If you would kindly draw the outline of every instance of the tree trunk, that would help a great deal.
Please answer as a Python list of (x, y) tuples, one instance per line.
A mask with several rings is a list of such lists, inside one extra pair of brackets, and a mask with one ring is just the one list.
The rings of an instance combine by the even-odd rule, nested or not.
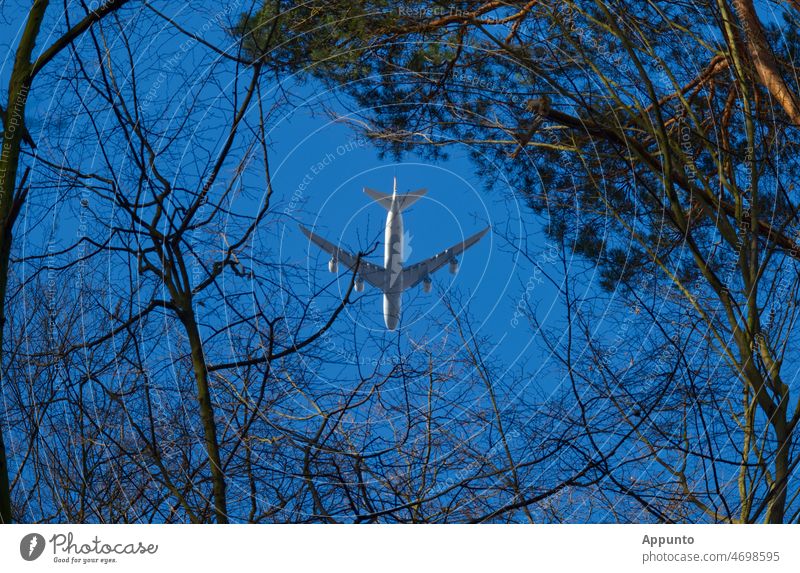
[[(5, 326), (5, 301), (7, 289), (9, 259), (11, 250), (13, 223), (20, 206), (15, 204), (16, 194), (16, 185), (22, 137), (25, 132), (25, 109), (31, 82), (32, 63), (31, 58), (47, 5), (49, 0), (36, 0), (30, 10), (27, 22), (18, 46), (8, 88), (8, 100), (3, 121), (4, 129), (0, 160), (0, 381), (2, 383), (4, 330)], [(7, 457), (2, 433), (3, 427), (0, 421), (0, 523), (11, 523), (11, 496)]]
[(196, 381), (199, 407), (201, 422), (203, 427), (206, 449), (211, 469), (215, 514), (218, 523), (228, 523), (225, 477), (222, 468), (213, 406), (210, 395), (208, 380), (208, 373), (200, 335), (193, 311), (190, 307), (189, 309), (181, 313), (181, 319), (189, 339), (192, 363)]
[(785, 421), (786, 399), (785, 396), (775, 416), (781, 416), (773, 425), (775, 432), (777, 447), (774, 464), (774, 481), (769, 492), (770, 500), (767, 506), (766, 522), (773, 524), (784, 523), (786, 507), (788, 483), (791, 476), (790, 465), (791, 433), (787, 431), (787, 425)]
[(797, 96), (786, 83), (781, 74), (776, 60), (768, 43), (752, 0), (733, 0), (733, 5), (739, 17), (743, 33), (746, 40), (745, 47), (751, 56), (755, 70), (762, 84), (776, 100), (783, 109), (794, 125), (800, 125), (800, 103)]

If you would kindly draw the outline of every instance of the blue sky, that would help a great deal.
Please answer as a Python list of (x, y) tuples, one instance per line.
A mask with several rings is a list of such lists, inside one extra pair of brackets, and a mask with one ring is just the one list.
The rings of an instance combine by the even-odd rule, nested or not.
[[(327, 267), (329, 256), (308, 242), (296, 226), (299, 222), (351, 252), (369, 248), (376, 239), (380, 242), (370, 261), (383, 263), (383, 230), (387, 213), (362, 192), (364, 186), (391, 193), (393, 176), (398, 178), (398, 193), (427, 188), (427, 195), (404, 213), (405, 230), (410, 234), (410, 254), (407, 265), (427, 258), (491, 224), (493, 231), (463, 255), (458, 275), (450, 275), (446, 267), (435, 274), (433, 292), (425, 295), (418, 287), (404, 294), (404, 327), (399, 336), (418, 334), (434, 316), (442, 316), (441, 298), (444, 293), (458, 293), (472, 317), (474, 328), (499, 343), (496, 352), (512, 362), (531, 341), (531, 332), (523, 321), (511, 327), (514, 311), (532, 274), (531, 263), (521, 260), (509, 238), (529, 235), (527, 248), (532, 255), (546, 252), (548, 247), (540, 230), (541, 224), (526, 207), (523, 199), (498, 170), (495, 187), (487, 192), (486, 183), (474, 174), (475, 166), (467, 157), (469, 150), (463, 147), (450, 148), (447, 160), (431, 161), (410, 153), (397, 160), (379, 156), (375, 148), (342, 122), (333, 121), (321, 112), (316, 96), (281, 120), (272, 131), (273, 149), (272, 169), (278, 212), (286, 213), (286, 223), (282, 231), (281, 258), (306, 263), (310, 282), (320, 284), (331, 279)], [(381, 295), (368, 285), (363, 294), (368, 302), (349, 310), (340, 320), (356, 322), (360, 327), (380, 334), (383, 328)], [(536, 283), (535, 299), (545, 311), (560, 314), (552, 286)], [(337, 290), (343, 293), (349, 282), (349, 275), (341, 270)], [(311, 95), (320, 87), (313, 84), (306, 87)]]
[[(382, 264), (383, 235), (386, 213), (361, 191), (366, 186), (389, 193), (396, 176), (400, 193), (426, 187), (428, 195), (403, 215), (410, 240), (408, 265), (435, 254), (490, 225), (493, 231), (462, 256), (458, 275), (450, 275), (446, 267), (435, 274), (433, 292), (424, 295), (419, 287), (404, 294), (403, 330), (399, 334), (384, 332), (381, 294), (368, 286), (361, 300), (340, 317), (345, 329), (354, 323), (366, 333), (380, 337), (435, 337), (430, 327), (448, 316), (440, 301), (444, 294), (458, 297), (459, 309), (469, 313), (475, 332), (498, 343), (488, 351), (510, 365), (520, 358), (520, 351), (536, 343), (524, 321), (513, 323), (515, 310), (530, 283), (534, 268), (515, 253), (517, 237), (527, 237), (527, 251), (533, 258), (547, 250), (540, 223), (526, 207), (523, 199), (498, 169), (491, 192), (476, 174), (467, 147), (451, 147), (446, 160), (431, 161), (409, 153), (398, 160), (380, 156), (374, 147), (341, 121), (333, 121), (323, 110), (323, 104), (345, 114), (337, 99), (341, 94), (326, 93), (314, 82), (290, 87), (305, 96), (306, 102), (272, 123), (270, 130), (270, 159), (275, 193), (272, 212), (281, 215), (280, 244), (276, 246), (280, 259), (307, 266), (308, 283), (320, 285), (332, 279), (327, 270), (328, 256), (310, 244), (299, 231), (298, 222), (306, 225), (333, 242), (352, 251), (368, 248), (376, 238), (380, 242), (371, 260)], [(58, 244), (69, 245), (75, 238), (75, 198), (63, 199), (54, 195), (43, 198), (52, 207), (45, 220), (22, 219), (22, 225), (40, 225), (16, 246), (32, 253), (45, 246), (49, 231), (54, 230)], [(137, 54), (137, 67), (145, 81), (158, 81), (156, 72), (165, 68), (178, 52), (183, 39), (167, 26), (156, 24), (144, 38), (145, 52)], [(36, 83), (31, 95), (29, 124), (35, 137), (59, 116), (59, 103), (48, 89), (37, 89)], [(527, 291), (542, 310), (542, 319), (549, 313), (560, 314), (555, 291), (544, 282)], [(206, 14), (187, 10), (171, 12), (189, 30), (201, 30), (214, 10)], [(0, 23), (1, 43), (11, 49), (17, 40), (19, 20)], [(175, 99), (169, 106), (179, 119), (182, 92), (174, 93), (171, 77), (157, 88)], [(350, 278), (342, 272), (338, 284), (331, 287), (328, 301), (333, 309)], [(223, 47), (230, 42), (223, 29), (213, 25), (206, 33), (206, 39)], [(194, 56), (206, 50), (197, 46), (179, 64), (184, 67), (201, 65)], [(184, 164), (168, 166), (183, 176), (192, 177), (191, 153)], [(194, 133), (204, 143), (225, 137), (225, 131)], [(197, 74), (197, 89), (217, 90), (218, 85), (202, 86), (210, 67)], [(221, 86), (232, 76), (224, 68), (212, 71)], [(74, 125), (64, 126), (71, 138), (84, 128)], [(0, 81), (7, 82), (9, 59), (0, 71)], [(524, 360), (538, 359), (540, 352), (527, 352)], [(263, 187), (263, 180), (255, 179), (247, 185)], [(64, 62), (54, 61), (56, 75)], [(139, 86), (140, 93), (147, 94), (147, 83)], [(265, 101), (272, 96), (266, 88)], [(251, 106), (251, 118), (258, 112)], [(161, 102), (153, 102), (155, 111)]]
[[(531, 213), (519, 191), (506, 181), (502, 169), (496, 170), (491, 191), (477, 175), (466, 146), (451, 146), (446, 160), (431, 161), (410, 152), (397, 160), (380, 156), (374, 146), (341, 121), (335, 121), (322, 109), (326, 107), (345, 115), (341, 94), (327, 93), (312, 80), (303, 86), (288, 85), (305, 103), (270, 121), (270, 161), (275, 192), (272, 211), (278, 218), (280, 229), (265, 229), (262, 234), (280, 242), (272, 246), (281, 260), (307, 267), (306, 283), (318, 286), (333, 280), (327, 269), (328, 256), (307, 241), (297, 227), (301, 223), (352, 252), (369, 247), (376, 238), (380, 242), (371, 260), (382, 264), (383, 235), (386, 213), (361, 191), (366, 186), (389, 193), (396, 175), (400, 193), (426, 187), (428, 195), (403, 215), (410, 238), (408, 265), (433, 255), (490, 225), (493, 231), (463, 255), (458, 275), (450, 275), (446, 267), (435, 274), (433, 292), (424, 295), (419, 287), (403, 294), (403, 327), (398, 334), (384, 331), (381, 294), (369, 286), (339, 318), (339, 332), (355, 329), (378, 339), (407, 341), (436, 338), (439, 326), (447, 323), (448, 314), (442, 303), (442, 296), (457, 298), (459, 311), (468, 312), (475, 333), (492, 341), (485, 354), (499, 359), (506, 367), (522, 366), (529, 375), (541, 378), (540, 367), (547, 352), (523, 318), (515, 314), (518, 305), (528, 303), (537, 308), (539, 319), (550, 327), (565, 317), (555, 289), (536, 274), (531, 263), (518, 257), (519, 237), (524, 237), (529, 258), (543, 259), (549, 249), (542, 232), (545, 221)], [(150, 81), (178, 52), (183, 39), (167, 26), (159, 26), (144, 39), (148, 51), (137, 55), (137, 67), (141, 65)], [(48, 90), (33, 90), (31, 126), (42, 128), (55, 108)], [(55, 202), (52, 216), (66, 245), (75, 237), (68, 204)], [(209, 89), (215, 98), (227, 97), (226, 92), (214, 92), (231, 78), (229, 69), (213, 69), (218, 85), (203, 85), (203, 77), (212, 70), (204, 66), (197, 75), (197, 89)], [(336, 306), (349, 282), (349, 276), (342, 272), (318, 310), (323, 314)], [(183, 10), (173, 13), (188, 30), (201, 30), (208, 15)], [(175, 97), (169, 108), (180, 118), (181, 91), (173, 95), (172, 78), (158, 89)], [(230, 42), (223, 29), (212, 27), (205, 38), (223, 47)], [(204, 145), (216, 138), (220, 144), (226, 133), (208, 130), (194, 134)], [(169, 167), (189, 178), (195, 168), (189, 155), (186, 163)], [(200, 66), (194, 55), (206, 51), (197, 45), (179, 65)], [(246, 185), (263, 193), (263, 180), (257, 177)], [(267, 106), (275, 85), (267, 81), (263, 94)], [(10, 45), (17, 30), (2, 29), (6, 45)], [(546, 263), (547, 272), (558, 278), (560, 274), (555, 264)], [(28, 241), (37, 241), (37, 234), (25, 236)], [(146, 93), (148, 85), (140, 85), (140, 92)], [(257, 112), (253, 105), (249, 113), (254, 117)], [(32, 242), (26, 248), (37, 249)]]

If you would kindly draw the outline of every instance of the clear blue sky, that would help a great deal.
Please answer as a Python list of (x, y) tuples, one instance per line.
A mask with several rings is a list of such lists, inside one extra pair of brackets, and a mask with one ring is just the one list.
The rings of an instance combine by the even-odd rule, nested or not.
[[(329, 256), (309, 243), (297, 228), (298, 221), (351, 252), (368, 248), (376, 238), (380, 243), (371, 260), (382, 265), (385, 211), (362, 192), (364, 186), (391, 193), (393, 176), (397, 176), (399, 193), (426, 187), (428, 194), (404, 214), (405, 227), (411, 237), (408, 264), (427, 258), (491, 224), (493, 231), (461, 257), (462, 266), (455, 277), (445, 268), (435, 274), (433, 292), (424, 295), (419, 287), (404, 294), (404, 327), (398, 336), (432, 335), (427, 327), (434, 320), (447, 316), (440, 299), (444, 293), (457, 293), (473, 318), (473, 327), (499, 344), (493, 352), (510, 364), (531, 341), (530, 330), (521, 319), (513, 328), (514, 311), (533, 273), (531, 263), (520, 259), (506, 236), (529, 235), (528, 251), (534, 256), (547, 250), (539, 223), (525, 206), (523, 197), (504, 180), (504, 174), (498, 170), (495, 188), (487, 192), (485, 182), (476, 177), (474, 164), (467, 158), (468, 148), (452, 147), (447, 160), (433, 162), (410, 153), (399, 160), (380, 158), (370, 142), (360, 141), (352, 129), (320, 112), (316, 84), (305, 87), (311, 98), (304, 107), (295, 110), (274, 128), (273, 179), (278, 211), (287, 213), (281, 248), (282, 258), (306, 263), (310, 281), (319, 284), (331, 279), (327, 268)], [(376, 335), (394, 337), (398, 333), (384, 333), (381, 296), (367, 284), (364, 304), (357, 305), (339, 320), (352, 321)], [(560, 314), (553, 287), (537, 282), (534, 291), (528, 291), (543, 310)], [(340, 271), (339, 290), (343, 293), (349, 282), (349, 275)], [(540, 353), (534, 351), (523, 358), (529, 360)], [(553, 264), (549, 270), (558, 274)]]

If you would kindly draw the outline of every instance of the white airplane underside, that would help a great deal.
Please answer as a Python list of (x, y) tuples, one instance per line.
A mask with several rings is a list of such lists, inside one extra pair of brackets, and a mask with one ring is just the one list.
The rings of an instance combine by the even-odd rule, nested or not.
[[(396, 178), (391, 196), (365, 187), (364, 192), (388, 210), (385, 232), (384, 266), (368, 262), (362, 258), (359, 262), (354, 286), (356, 291), (360, 292), (364, 290), (364, 282), (384, 292), (383, 303), (384, 319), (387, 329), (392, 330), (396, 329), (400, 320), (402, 292), (421, 284), (424, 292), (429, 293), (432, 287), (431, 274), (448, 264), (451, 273), (457, 273), (459, 263), (457, 256), (476, 243), (489, 231), (488, 227), (465, 240), (425, 260), (407, 267), (403, 266), (404, 258), (403, 221), (401, 213), (427, 193), (425, 189), (402, 195), (396, 194)], [(300, 225), (302, 232), (316, 245), (331, 255), (328, 267), (330, 272), (337, 272), (340, 264), (348, 270), (356, 269), (357, 257), (345, 251)]]

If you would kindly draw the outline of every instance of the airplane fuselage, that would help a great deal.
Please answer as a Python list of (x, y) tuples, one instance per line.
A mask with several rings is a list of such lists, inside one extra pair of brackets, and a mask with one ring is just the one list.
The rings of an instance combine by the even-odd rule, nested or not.
[(387, 279), (388, 283), (384, 291), (383, 306), (385, 325), (390, 330), (396, 329), (400, 319), (403, 284), (404, 240), (403, 235), (404, 231), (402, 215), (396, 201), (393, 198), (391, 207), (388, 211), (385, 229), (385, 244), (384, 267), (389, 271)]

